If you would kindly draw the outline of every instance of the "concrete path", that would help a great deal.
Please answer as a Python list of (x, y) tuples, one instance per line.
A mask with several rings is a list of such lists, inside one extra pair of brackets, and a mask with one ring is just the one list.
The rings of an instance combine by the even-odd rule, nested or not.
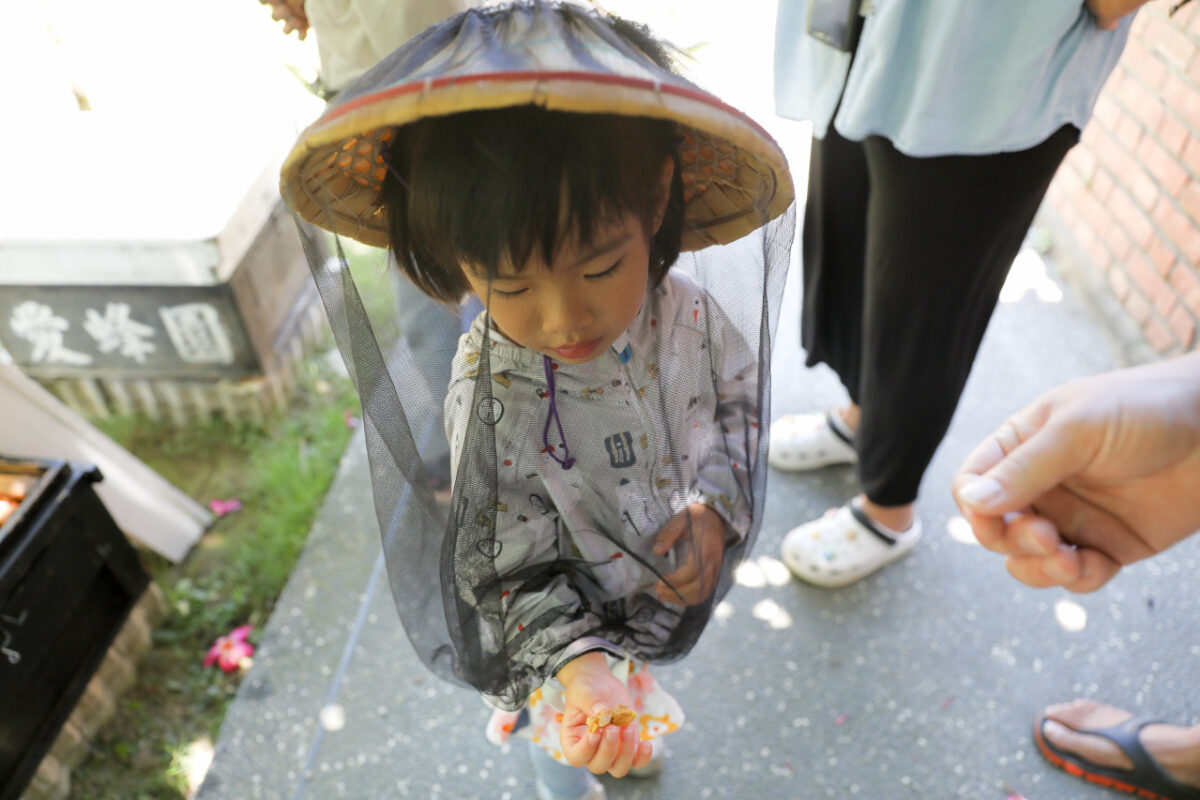
[[(1154, 561), (1132, 567), (1101, 592), (1081, 597), (1024, 588), (1008, 577), (999, 559), (971, 543), (947, 493), (950, 477), (967, 452), (1010, 411), (1057, 382), (1114, 367), (1116, 358), (1104, 331), (1036, 253), (1026, 249), (1018, 260), (953, 425), (924, 480), (920, 509), (927, 536), (911, 556), (856, 586), (829, 592), (792, 581), (777, 555), (785, 531), (855, 494), (854, 473), (844, 467), (806, 476), (771, 474), (764, 526), (751, 563), (690, 657), (657, 673), (685, 706), (689, 723), (670, 740), (668, 766), (660, 779), (607, 781), (610, 798), (736, 798), (744, 800), (787, 798), (1007, 798), (1008, 786), (1033, 800), (1061, 800), (1108, 796), (1049, 767), (1030, 744), (1031, 723), (1041, 706), (1084, 694), (1184, 724), (1200, 720), (1200, 536)], [(201, 799), (532, 798), (532, 777), (524, 744), (496, 749), (482, 737), (487, 710), (472, 692), (441, 683), (422, 670), (399, 626), (382, 570), (361, 438), (349, 447), (302, 559), (263, 634), (258, 657), (224, 723)], [(791, 287), (777, 341), (774, 415), (822, 407), (842, 400), (837, 381), (824, 369), (779, 368), (798, 363), (795, 286)]]

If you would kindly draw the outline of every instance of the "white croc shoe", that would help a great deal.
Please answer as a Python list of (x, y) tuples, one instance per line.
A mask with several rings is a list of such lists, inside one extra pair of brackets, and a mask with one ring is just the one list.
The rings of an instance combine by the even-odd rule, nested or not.
[(771, 424), (768, 459), (770, 466), (783, 471), (806, 471), (836, 464), (850, 464), (858, 462), (853, 435), (835, 409), (830, 411), (795, 415), (785, 415)]
[(823, 517), (791, 530), (785, 537), (781, 548), (783, 561), (797, 577), (811, 584), (828, 588), (836, 588), (855, 582), (910, 552), (922, 535), (920, 520), (915, 518), (913, 524), (907, 531), (897, 534), (875, 525), (855, 503), (849, 503), (839, 508), (830, 510)]

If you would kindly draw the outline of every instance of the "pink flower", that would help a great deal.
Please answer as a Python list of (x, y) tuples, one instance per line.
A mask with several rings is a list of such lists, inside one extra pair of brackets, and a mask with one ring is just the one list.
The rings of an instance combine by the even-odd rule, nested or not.
[(217, 499), (213, 499), (209, 501), (209, 507), (212, 512), (219, 517), (238, 511), (243, 507), (240, 500), (234, 498), (229, 500)]
[(244, 625), (236, 628), (227, 635), (219, 637), (210, 649), (203, 661), (203, 666), (207, 667), (216, 664), (225, 672), (232, 672), (244, 665), (248, 666), (255, 649), (246, 639), (253, 629), (253, 625)]

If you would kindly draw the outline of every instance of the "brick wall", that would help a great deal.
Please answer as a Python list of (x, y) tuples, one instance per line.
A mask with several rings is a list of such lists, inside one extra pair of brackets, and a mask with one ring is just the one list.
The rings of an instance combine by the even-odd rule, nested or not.
[(1079, 145), (1071, 151), (1051, 186), (1046, 203), (1068, 229), (1087, 259), (1085, 268), (1096, 271), (1148, 343), (1159, 354), (1178, 353), (1200, 347), (1200, 115), (1200, 2), (1193, 2), (1169, 18), (1166, 13), (1177, 0), (1154, 0), (1138, 11), (1124, 55), (1106, 85)]

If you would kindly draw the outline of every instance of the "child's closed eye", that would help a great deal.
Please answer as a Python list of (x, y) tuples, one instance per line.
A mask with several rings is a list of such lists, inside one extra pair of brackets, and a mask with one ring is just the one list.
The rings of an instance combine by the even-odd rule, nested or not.
[(598, 273), (584, 275), (586, 278), (593, 279), (600, 279), (612, 276), (622, 264), (622, 260), (618, 259), (617, 262), (607, 269)]
[(493, 287), (490, 292), (494, 295), (508, 298), (517, 296), (526, 292), (526, 288), (523, 288), (506, 291), (501, 290)]

